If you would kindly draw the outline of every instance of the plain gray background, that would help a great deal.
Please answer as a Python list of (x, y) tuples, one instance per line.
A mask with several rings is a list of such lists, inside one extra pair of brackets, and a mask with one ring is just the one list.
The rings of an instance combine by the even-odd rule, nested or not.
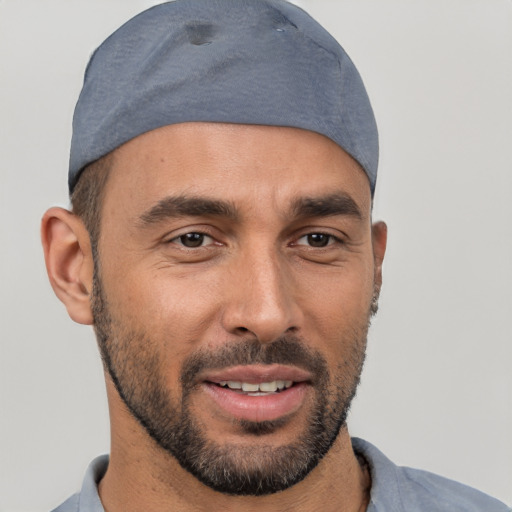
[[(512, 314), (512, 201), (511, 127), (512, 107), (512, 1), (506, 0), (304, 0), (299, 2), (335, 35), (359, 67), (373, 103), (381, 135), (381, 162), (374, 217), (389, 222), (389, 242), (380, 312), (372, 328), (367, 366), (350, 419), (351, 432), (374, 443), (397, 463), (427, 469), (470, 484), (512, 504), (512, 340), (510, 322)], [(0, 511), (23, 512), (48, 510), (79, 488), (88, 461), (109, 448), (108, 418), (101, 366), (91, 328), (73, 324), (47, 284), (38, 232), (40, 216), (49, 205), (67, 205), (66, 175), (72, 113), (89, 55), (110, 32), (140, 10), (158, 2), (139, 0), (0, 0), (0, 279), (1, 343), (0, 366)]]

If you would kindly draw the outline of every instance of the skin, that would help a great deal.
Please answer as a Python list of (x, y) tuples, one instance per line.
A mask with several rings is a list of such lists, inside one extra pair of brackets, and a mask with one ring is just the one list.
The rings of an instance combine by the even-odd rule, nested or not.
[[(371, 196), (367, 177), (349, 155), (327, 137), (293, 128), (197, 123), (163, 127), (136, 138), (116, 150), (103, 204), (99, 254), (102, 284), (111, 313), (126, 330), (151, 332), (150, 350), (159, 358), (166, 394), (177, 403), (181, 395), (179, 376), (184, 360), (199, 349), (215, 350), (249, 337), (266, 346), (283, 336), (293, 334), (325, 359), (329, 371), (335, 373), (354, 350), (354, 335), (364, 342), (370, 305), (381, 284), (381, 273), (386, 244), (386, 226), (382, 223), (371, 224)], [(353, 452), (345, 424), (328, 453), (303, 481), (280, 493), (259, 497), (227, 496), (205, 486), (184, 469), (151, 438), (126, 407), (110, 377), (106, 374), (112, 433), (110, 466), (98, 489), (107, 512), (122, 510), (160, 511), (169, 510), (366, 511), (369, 475), (361, 468)], [(88, 234), (80, 220), (65, 210), (52, 207), (43, 218), (42, 235), (49, 278), (57, 295), (64, 303), (72, 319), (82, 324), (94, 324), (91, 306), (94, 266)], [(200, 386), (190, 396), (193, 417), (207, 426), (206, 435), (218, 444), (280, 447), (298, 440), (304, 432), (314, 400), (314, 386), (307, 387), (304, 400), (269, 436), (249, 436)], [(143, 219), (163, 198), (184, 195), (230, 202), (237, 214), (236, 218), (208, 215), (163, 216), (153, 223)], [(350, 198), (357, 211), (325, 215), (297, 215), (292, 206), (299, 198), (324, 197), (335, 194)], [(199, 232), (207, 235), (201, 247), (184, 248), (182, 234)], [(323, 233), (329, 241), (325, 247), (313, 247), (308, 234)]]

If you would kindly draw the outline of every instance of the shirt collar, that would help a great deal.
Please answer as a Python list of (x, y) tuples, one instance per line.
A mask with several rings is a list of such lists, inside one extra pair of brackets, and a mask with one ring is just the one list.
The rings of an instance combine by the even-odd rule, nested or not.
[[(365, 459), (370, 470), (372, 482), (370, 503), (367, 512), (378, 512), (388, 510), (399, 512), (403, 511), (402, 503), (395, 469), (396, 467), (383, 453), (370, 443), (358, 438), (352, 438), (353, 450)], [(105, 512), (98, 493), (98, 484), (105, 474), (109, 463), (109, 455), (102, 455), (93, 460), (87, 470), (79, 497), (78, 512)]]
[(109, 460), (108, 455), (103, 455), (94, 459), (89, 466), (85, 475), (79, 498), (78, 508), (78, 512), (105, 512), (98, 493), (98, 484), (105, 474), (108, 466)]

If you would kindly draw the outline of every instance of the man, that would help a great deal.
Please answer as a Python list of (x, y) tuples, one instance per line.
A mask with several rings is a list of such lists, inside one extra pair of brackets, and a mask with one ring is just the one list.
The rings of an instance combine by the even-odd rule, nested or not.
[(369, 102), (357, 71), (341, 47), (303, 11), (282, 1), (180, 0), (147, 10), (114, 33), (92, 56), (75, 114), (69, 180), (73, 212), (52, 207), (43, 218), (42, 236), (50, 282), (73, 320), (94, 326), (104, 364), (111, 419), (112, 443), (110, 458), (102, 457), (92, 463), (81, 491), (56, 510), (344, 510), (348, 511), (417, 510), (508, 510), (503, 504), (467, 487), (423, 472), (396, 467), (370, 443), (350, 438), (345, 420), (362, 371), (369, 322), (377, 307), (386, 242), (386, 225), (370, 221), (378, 158), (377, 130)]

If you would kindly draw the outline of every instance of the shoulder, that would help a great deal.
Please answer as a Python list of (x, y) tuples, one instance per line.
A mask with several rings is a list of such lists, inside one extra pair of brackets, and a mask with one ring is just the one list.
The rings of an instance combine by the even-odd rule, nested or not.
[(499, 501), (473, 488), (429, 472), (405, 467), (400, 467), (397, 472), (401, 485), (402, 496), (405, 503), (415, 504), (432, 507), (427, 510), (439, 510), (467, 512), (508, 512), (512, 510)]
[(383, 512), (388, 510), (408, 512), (511, 512), (511, 509), (499, 501), (477, 490), (462, 484), (426, 471), (397, 466), (373, 445), (360, 439), (352, 438), (354, 451), (364, 457), (370, 468), (372, 479), (371, 504), (369, 512)]

